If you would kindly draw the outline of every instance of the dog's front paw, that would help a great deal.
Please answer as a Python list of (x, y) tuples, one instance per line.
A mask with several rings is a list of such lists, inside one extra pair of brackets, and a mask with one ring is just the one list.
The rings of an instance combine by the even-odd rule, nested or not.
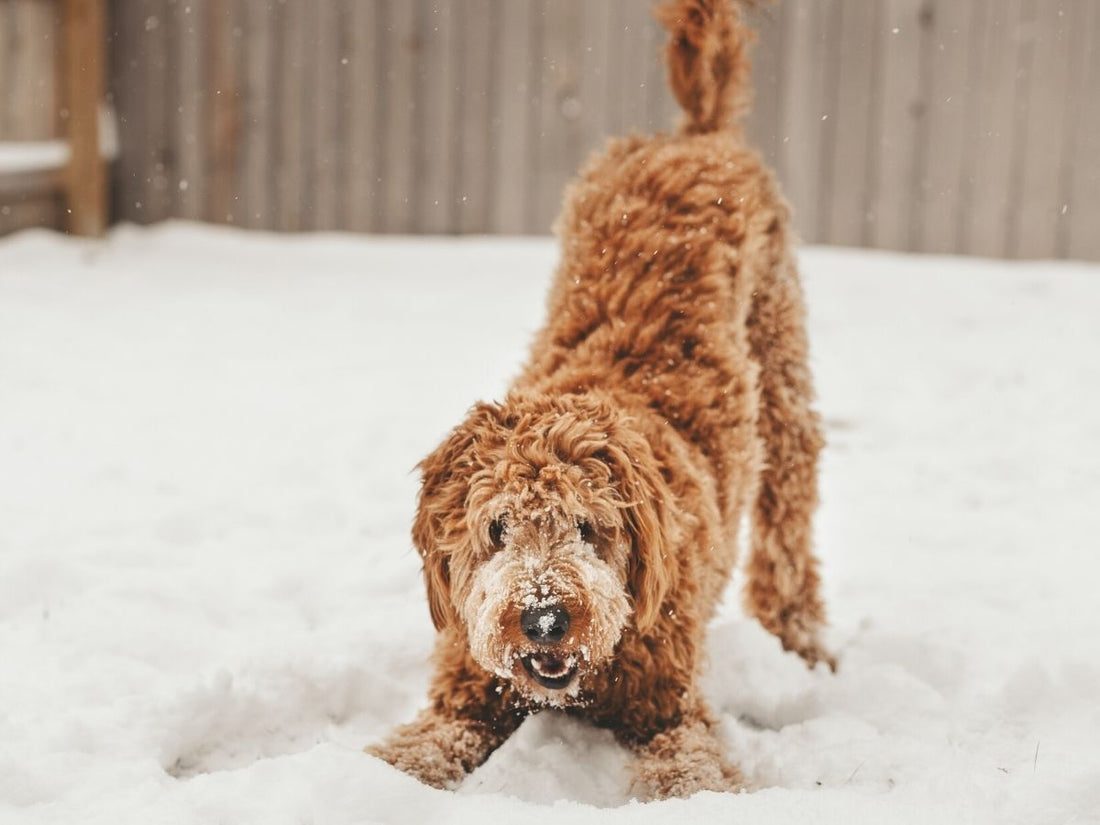
[(686, 797), (701, 791), (736, 792), (744, 788), (743, 778), (739, 770), (726, 759), (721, 742), (717, 739), (710, 723), (703, 719), (694, 719), (657, 735), (643, 745), (635, 746), (635, 757), (631, 790), (634, 796), (643, 801), (675, 797)]
[(667, 760), (640, 758), (634, 765), (634, 775), (630, 789), (633, 796), (641, 801), (651, 801), (674, 797), (687, 797), (702, 791), (727, 792), (738, 792), (745, 787), (740, 771), (721, 756), (698, 754), (679, 754)]
[(410, 745), (398, 737), (393, 737), (385, 742), (368, 746), (364, 749), (365, 753), (383, 760), (398, 769), (408, 774), (424, 784), (441, 789), (452, 789), (466, 773), (460, 766), (447, 758), (442, 748), (427, 746), (423, 742)]
[(366, 747), (364, 752), (383, 760), (427, 785), (442, 789), (453, 789), (465, 776), (485, 759), (492, 744), (481, 726), (467, 721), (445, 718), (430, 710), (425, 710), (412, 722), (397, 729), (384, 742)]

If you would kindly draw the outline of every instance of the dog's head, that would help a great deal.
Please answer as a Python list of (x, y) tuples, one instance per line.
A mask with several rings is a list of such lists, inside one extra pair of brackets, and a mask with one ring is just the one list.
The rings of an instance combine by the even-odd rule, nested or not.
[(422, 558), (431, 614), (436, 627), (464, 630), (472, 656), (484, 668), (508, 680), (523, 694), (536, 701), (561, 705), (577, 698), (585, 676), (609, 658), (628, 627), (643, 633), (656, 622), (661, 605), (673, 582), (674, 568), (667, 556), (672, 528), (667, 486), (649, 444), (625, 416), (593, 394), (553, 396), (512, 394), (502, 405), (480, 404), (421, 465), (423, 480), (412, 536)]

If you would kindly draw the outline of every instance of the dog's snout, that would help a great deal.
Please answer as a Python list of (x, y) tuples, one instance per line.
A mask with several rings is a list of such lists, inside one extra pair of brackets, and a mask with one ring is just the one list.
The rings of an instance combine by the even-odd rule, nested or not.
[(543, 644), (556, 643), (562, 640), (569, 628), (570, 621), (568, 613), (562, 607), (554, 606), (539, 608), (527, 608), (522, 611), (520, 621), (522, 631), (530, 641)]

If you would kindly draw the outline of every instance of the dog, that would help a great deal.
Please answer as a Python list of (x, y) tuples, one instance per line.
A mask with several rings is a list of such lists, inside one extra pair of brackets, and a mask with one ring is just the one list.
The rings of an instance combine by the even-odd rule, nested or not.
[(656, 10), (670, 37), (664, 53), (672, 89), (685, 114), (675, 134), (614, 139), (568, 188), (558, 225), (562, 257), (549, 296), (548, 321), (536, 338), (529, 360), (501, 403), (479, 403), (420, 466), (423, 478), (411, 537), (421, 557), (431, 617), (438, 631), (428, 707), (369, 752), (433, 787), (453, 788), (536, 710), (556, 707), (608, 730), (633, 753), (633, 791), (641, 800), (743, 788), (742, 775), (726, 757), (698, 684), (707, 626), (734, 567), (743, 515), (752, 523), (744, 603), (765, 628), (808, 663), (835, 663), (821, 642), (824, 615), (817, 562), (811, 548), (811, 522), (816, 503), (816, 464), (823, 442), (808, 369), (803, 297), (794, 259), (788, 209), (760, 155), (744, 144), (739, 122), (750, 104), (748, 48), (753, 38), (736, 0), (671, 0)]

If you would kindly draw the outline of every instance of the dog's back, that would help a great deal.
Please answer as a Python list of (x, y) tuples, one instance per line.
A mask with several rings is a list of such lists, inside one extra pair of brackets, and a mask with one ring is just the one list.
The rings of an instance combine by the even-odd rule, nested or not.
[[(621, 402), (672, 426), (711, 465), (719, 510), (731, 551), (712, 560), (716, 570), (710, 581), (724, 582), (742, 512), (753, 511), (754, 534), (747, 602), (768, 629), (812, 661), (817, 655), (812, 629), (825, 618), (817, 593), (817, 567), (809, 550), (812, 513), (816, 505), (816, 459), (823, 443), (812, 400), (801, 288), (793, 255), (789, 210), (761, 156), (743, 142), (739, 121), (751, 103), (748, 50), (754, 37), (736, 0), (671, 0), (657, 11), (670, 36), (665, 52), (671, 89), (683, 107), (684, 118), (674, 134), (613, 140), (569, 188), (557, 227), (563, 256), (550, 296), (548, 319), (516, 388), (560, 393), (596, 388), (615, 394)], [(791, 570), (789, 581), (776, 585), (775, 565)], [(789, 627), (788, 615), (800, 615), (799, 627)], [(705, 596), (717, 600), (721, 586)], [(791, 600), (806, 602), (792, 612)]]
[[(563, 258), (549, 299), (549, 320), (534, 348), (532, 359), (520, 385), (564, 391), (587, 385), (630, 392), (678, 428), (710, 456), (747, 456), (749, 469), (755, 471), (756, 363), (747, 334), (754, 293), (785, 252), (787, 211), (760, 156), (741, 141), (738, 122), (750, 100), (747, 48), (753, 36), (741, 21), (737, 5), (726, 0), (675, 0), (658, 11), (671, 36), (665, 51), (671, 87), (686, 112), (678, 131), (669, 135), (617, 139), (589, 163), (569, 190), (558, 226)], [(731, 480), (719, 487), (744, 486), (747, 479)]]

